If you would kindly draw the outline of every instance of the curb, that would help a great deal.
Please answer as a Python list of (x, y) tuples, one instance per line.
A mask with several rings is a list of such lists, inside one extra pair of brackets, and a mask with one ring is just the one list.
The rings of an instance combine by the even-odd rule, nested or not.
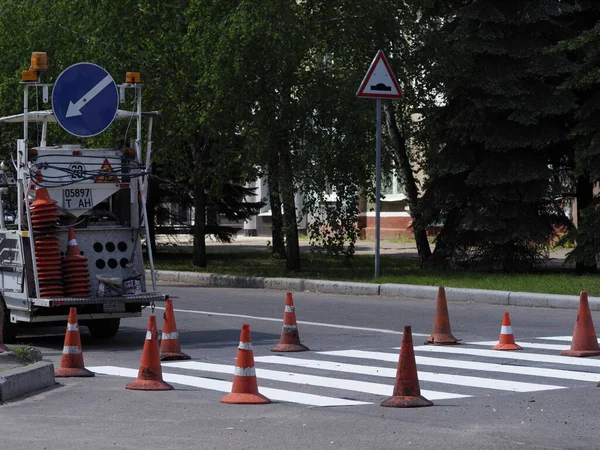
[[(319, 280), (308, 280), (289, 278), (270, 278), (237, 276), (192, 272), (156, 271), (156, 280), (166, 282), (175, 282), (191, 284), (207, 287), (218, 287), (251, 288), (338, 294), (347, 295), (357, 295), (425, 299), (436, 300), (438, 291), (438, 286), (428, 286), (397, 284), (380, 284)], [(447, 302), (471, 302), (497, 305), (539, 307), (567, 309), (577, 309), (579, 305), (579, 295), (565, 295), (474, 289), (446, 287)], [(591, 311), (600, 311), (600, 297), (588, 297), (589, 305)], [(146, 270), (146, 276), (150, 277), (150, 272)]]
[(54, 374), (54, 366), (51, 362), (45, 361), (39, 361), (32, 364), (0, 372), (0, 402), (6, 402), (17, 397), (22, 396), (30, 392), (47, 388), (56, 384)]

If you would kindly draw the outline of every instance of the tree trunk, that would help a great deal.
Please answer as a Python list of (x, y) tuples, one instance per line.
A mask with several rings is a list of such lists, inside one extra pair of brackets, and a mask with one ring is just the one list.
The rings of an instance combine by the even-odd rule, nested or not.
[[(585, 174), (579, 176), (577, 179), (576, 188), (577, 210), (577, 227), (581, 226), (582, 220), (581, 211), (593, 203), (594, 195), (594, 185), (589, 180), (589, 176)], [(596, 264), (587, 264), (583, 261), (576, 261), (576, 272), (580, 274), (587, 273), (597, 273), (598, 271)]]
[[(147, 187), (147, 192), (146, 209), (147, 215), (146, 219), (148, 222), (149, 235), (147, 238), (152, 254), (155, 255), (157, 250), (156, 241), (156, 207), (159, 202), (160, 189), (157, 181), (153, 175), (149, 175)], [(152, 173), (154, 174), (156, 170), (156, 165), (152, 162)]]
[(290, 155), (290, 151), (287, 142), (281, 141), (279, 151), (281, 167), (279, 180), (280, 184), (284, 213), (283, 218), (284, 229), (286, 240), (286, 269), (292, 271), (299, 271), (301, 267), (300, 260), (299, 238), (298, 233), (293, 176), (293, 172)]
[(207, 261), (205, 237), (206, 233), (206, 214), (207, 202), (206, 187), (204, 179), (202, 175), (203, 157), (205, 153), (207, 144), (205, 136), (202, 130), (199, 130), (193, 145), (192, 151), (194, 186), (194, 205), (195, 209), (194, 213), (193, 242), (193, 265), (200, 267), (207, 267)]
[(391, 106), (388, 102), (384, 102), (384, 109), (388, 133), (394, 152), (397, 161), (402, 173), (402, 177), (411, 215), (416, 246), (421, 264), (431, 256), (431, 251), (427, 237), (425, 226), (421, 224), (419, 206), (419, 196), (418, 189), (407, 150), (406, 141), (398, 128), (394, 112)]
[(206, 196), (203, 183), (196, 181), (194, 188), (194, 204), (195, 208), (193, 233), (194, 237), (193, 246), (193, 265), (201, 267), (207, 267), (206, 245), (205, 241), (206, 227)]
[(279, 172), (278, 159), (276, 149), (274, 149), (267, 165), (267, 177), (269, 192), (269, 198), (271, 210), (272, 232), (272, 252), (273, 256), (278, 257), (282, 259), (286, 257), (285, 252), (285, 247), (283, 237), (283, 219), (281, 211), (281, 202), (279, 182)]
[(455, 211), (451, 211), (446, 218), (442, 227), (436, 238), (436, 245), (433, 253), (429, 259), (424, 263), (429, 266), (439, 268), (446, 268), (453, 256), (455, 249), (454, 237), (456, 232), (456, 227), (459, 220), (459, 214)]

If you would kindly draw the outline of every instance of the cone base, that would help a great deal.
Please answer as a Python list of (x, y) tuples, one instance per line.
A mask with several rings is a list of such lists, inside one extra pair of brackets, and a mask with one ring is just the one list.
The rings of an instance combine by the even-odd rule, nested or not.
[(560, 355), (564, 356), (583, 357), (596, 356), (600, 355), (600, 350), (564, 350), (560, 352)]
[(420, 396), (393, 396), (381, 402), (380, 405), (386, 407), (408, 408), (411, 407), (422, 407), (433, 406), (433, 402), (430, 401), (419, 395)]
[(181, 360), (187, 360), (191, 359), (191, 356), (181, 352), (161, 352), (160, 355), (160, 361)]
[(309, 348), (300, 343), (294, 344), (286, 344), (280, 343), (271, 349), (272, 352), (296, 352), (309, 351)]
[(143, 380), (137, 379), (132, 382), (126, 385), (126, 389), (133, 390), (159, 391), (172, 390), (175, 388), (167, 383), (161, 380)]
[(518, 350), (522, 350), (522, 347), (515, 343), (500, 344), (500, 343), (491, 348), (493, 349), (491, 350), (500, 350), (505, 351)]
[(254, 394), (248, 393), (231, 393), (218, 400), (222, 403), (231, 404), (267, 404), (271, 403), (271, 400), (259, 393)]
[(454, 345), (459, 343), (457, 339), (451, 334), (441, 333), (435, 333), (430, 335), (428, 339), (423, 343), (426, 345)]
[(2, 343), (0, 343), (0, 353), (11, 352), (11, 351), (7, 346)]
[(55, 377), (94, 377), (96, 374), (87, 369), (83, 368), (65, 368), (61, 367), (55, 371)]

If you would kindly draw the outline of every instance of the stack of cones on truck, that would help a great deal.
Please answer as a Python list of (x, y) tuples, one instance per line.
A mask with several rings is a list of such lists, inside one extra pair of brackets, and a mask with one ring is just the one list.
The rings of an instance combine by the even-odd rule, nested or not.
[(90, 276), (87, 258), (81, 254), (75, 235), (74, 229), (71, 226), (68, 231), (68, 238), (66, 254), (62, 261), (62, 265), (64, 273), (67, 295), (70, 297), (91, 297)]
[(31, 212), (31, 217), (35, 249), (35, 256), (40, 290), (39, 295), (40, 298), (47, 298), (64, 296), (63, 274), (61, 267), (60, 244), (57, 234), (58, 216), (58, 209), (57, 202), (50, 197), (46, 188), (39, 188), (35, 190), (35, 200), (30, 204)]

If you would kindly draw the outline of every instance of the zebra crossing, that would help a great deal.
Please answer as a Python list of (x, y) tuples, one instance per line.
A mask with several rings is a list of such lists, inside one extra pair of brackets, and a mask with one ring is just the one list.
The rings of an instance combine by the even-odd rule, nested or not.
[[(422, 396), (433, 401), (459, 401), (464, 398), (497, 395), (501, 393), (529, 393), (585, 386), (594, 387), (600, 379), (600, 359), (559, 356), (558, 351), (569, 348), (571, 336), (553, 336), (530, 339), (526, 342), (518, 342), (524, 350), (507, 352), (490, 350), (496, 341), (481, 341), (452, 346), (414, 346)], [(399, 356), (398, 347), (391, 347), (385, 351), (353, 349), (259, 356), (254, 357), (260, 392), (274, 401), (312, 406), (355, 406), (375, 404), (392, 394)], [(234, 365), (197, 361), (173, 361), (162, 363), (163, 379), (168, 383), (227, 393), (231, 391)], [(110, 366), (87, 367), (95, 373), (130, 378), (137, 377), (138, 369)]]

